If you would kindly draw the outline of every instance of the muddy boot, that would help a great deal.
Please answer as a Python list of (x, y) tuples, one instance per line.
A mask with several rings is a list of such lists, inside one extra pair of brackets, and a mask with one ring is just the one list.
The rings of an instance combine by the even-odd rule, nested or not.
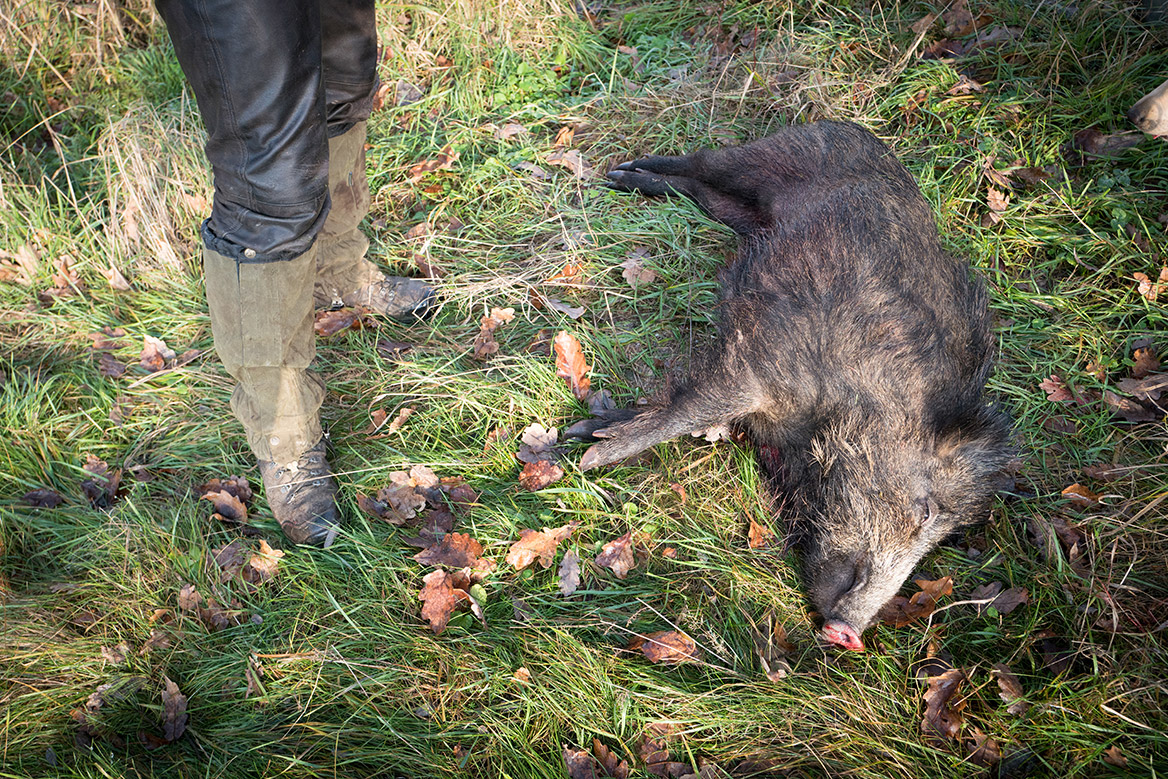
[(372, 283), (342, 297), (343, 303), (347, 306), (361, 307), (379, 315), (407, 324), (424, 318), (431, 313), (436, 302), (436, 296), (432, 287), (422, 280), (402, 277), (384, 277), (380, 280)]
[(340, 522), (335, 500), (337, 488), (325, 456), (325, 445), (322, 441), (299, 457), (296, 461), (284, 464), (261, 460), (259, 467), (270, 509), (287, 537), (293, 542), (328, 548), (336, 537)]
[(314, 301), (317, 308), (362, 307), (373, 313), (403, 322), (417, 321), (430, 312), (437, 300), (432, 287), (423, 280), (399, 277), (387, 277), (365, 256), (370, 243), (358, 227), (368, 212), (370, 203), (365, 156), (366, 122), (358, 122), (342, 134), (329, 138), (329, 185), (331, 208), (317, 240), (317, 259)]
[(215, 347), (227, 372), (237, 381), (230, 405), (246, 432), (249, 445), (258, 460), (271, 509), (287, 536), (294, 542), (327, 546), (337, 534), (338, 516), (334, 501), (336, 487), (325, 460), (319, 410), (325, 394), (322, 379), (309, 369), (315, 354), (312, 287), (316, 264), (315, 249), (286, 262), (241, 263), (210, 250), (204, 250), (205, 279)]

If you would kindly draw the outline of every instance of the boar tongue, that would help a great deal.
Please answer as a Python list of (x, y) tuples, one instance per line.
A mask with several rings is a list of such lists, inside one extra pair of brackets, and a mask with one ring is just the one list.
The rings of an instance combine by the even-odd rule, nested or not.
[(830, 620), (824, 626), (822, 632), (825, 640), (850, 650), (861, 651), (865, 648), (857, 631), (846, 623), (838, 620)]

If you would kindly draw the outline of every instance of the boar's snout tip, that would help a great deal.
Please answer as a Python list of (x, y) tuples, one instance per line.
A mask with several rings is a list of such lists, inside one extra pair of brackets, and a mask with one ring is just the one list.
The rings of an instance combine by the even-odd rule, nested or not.
[(851, 625), (839, 620), (830, 620), (823, 626), (822, 633), (824, 639), (831, 643), (853, 651), (862, 651), (864, 647), (858, 632)]

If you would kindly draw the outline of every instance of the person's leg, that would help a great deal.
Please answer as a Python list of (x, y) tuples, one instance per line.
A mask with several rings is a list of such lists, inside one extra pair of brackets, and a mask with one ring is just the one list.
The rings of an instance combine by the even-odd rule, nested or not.
[(181, 65), (193, 88), (208, 134), (206, 152), (214, 173), (215, 196), (211, 216), (203, 223), (204, 266), (215, 347), (228, 373), (237, 380), (231, 406), (246, 430), (248, 442), (258, 460), (272, 512), (292, 541), (327, 545), (336, 534), (335, 486), (324, 460), (319, 410), (324, 394), (322, 383), (308, 368), (314, 356), (313, 288), (318, 250), (315, 245), (329, 210), (325, 98), (321, 74), (320, 15), (316, 0), (253, 0), (243, 4), (222, 0), (157, 0)]
[(376, 69), (377, 46), (373, 0), (334, 0), (321, 4), (323, 74), (328, 122), (329, 185), (332, 207), (318, 239), (317, 276), (314, 294), (317, 307), (361, 306), (391, 318), (407, 321), (424, 315), (433, 302), (433, 289), (422, 280), (387, 277), (365, 256), (370, 243), (358, 227), (370, 208), (365, 153), (366, 125), (378, 85)]

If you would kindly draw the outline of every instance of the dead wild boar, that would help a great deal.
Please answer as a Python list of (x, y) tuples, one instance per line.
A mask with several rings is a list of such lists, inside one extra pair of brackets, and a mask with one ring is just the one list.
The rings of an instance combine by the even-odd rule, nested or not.
[(993, 350), (986, 292), (966, 263), (943, 250), (932, 215), (913, 178), (879, 139), (855, 124), (824, 121), (789, 128), (745, 146), (675, 157), (653, 156), (624, 163), (608, 174), (613, 188), (655, 196), (682, 194), (742, 236), (739, 256), (723, 272), (717, 345), (694, 358), (689, 378), (656, 404), (616, 414), (622, 420), (594, 433), (601, 441), (588, 448), (580, 464), (585, 469), (613, 463), (676, 436), (724, 424), (751, 439), (782, 500), (782, 512), (795, 511), (804, 536), (804, 573), (811, 600), (824, 619), (823, 637), (846, 648), (863, 649), (860, 636), (926, 553), (947, 536), (986, 517), (995, 479), (1011, 457), (1008, 418), (982, 397)]

